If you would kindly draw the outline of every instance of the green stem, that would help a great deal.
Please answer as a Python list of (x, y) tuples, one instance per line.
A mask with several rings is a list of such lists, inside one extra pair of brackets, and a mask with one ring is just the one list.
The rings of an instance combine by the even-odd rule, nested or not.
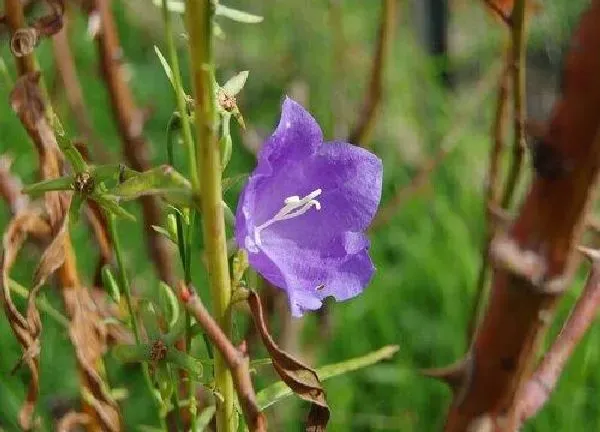
[(173, 81), (175, 89), (177, 108), (181, 117), (183, 138), (188, 155), (188, 162), (190, 173), (192, 186), (196, 191), (198, 188), (198, 173), (194, 155), (195, 151), (190, 119), (186, 106), (186, 95), (182, 83), (178, 56), (172, 29), (171, 18), (171, 14), (168, 9), (167, 0), (162, 0), (163, 17), (165, 28), (165, 34), (167, 45), (170, 66), (173, 73)]
[[(119, 236), (117, 235), (116, 228), (115, 216), (107, 213), (106, 216), (108, 226), (110, 233), (117, 264), (119, 277), (119, 284), (124, 293), (126, 304), (130, 318), (136, 344), (140, 346), (141, 340), (137, 320), (133, 309), (131, 291), (124, 264)], [(148, 388), (156, 403), (159, 411), (159, 419), (161, 426), (161, 430), (167, 431), (167, 427), (164, 412), (164, 404), (159, 392), (155, 388), (151, 379), (147, 362), (142, 362), (142, 368), (144, 379)]]
[[(231, 292), (229, 271), (227, 257), (225, 227), (222, 202), (220, 151), (218, 143), (216, 108), (213, 71), (214, 67), (212, 42), (214, 6), (210, 0), (186, 0), (186, 14), (192, 65), (192, 75), (194, 84), (195, 108), (197, 139), (196, 160), (200, 183), (199, 194), (202, 198), (202, 222), (214, 317), (227, 336), (231, 337), (232, 321), (230, 308)], [(236, 418), (234, 412), (234, 402), (235, 396), (231, 374), (221, 355), (215, 351), (214, 375), (216, 391), (222, 396), (223, 400), (217, 407), (217, 432), (231, 432), (235, 430)]]
[[(191, 124), (186, 105), (186, 95), (181, 80), (179, 61), (171, 24), (171, 14), (168, 9), (167, 0), (162, 0), (163, 19), (165, 26), (165, 35), (175, 91), (177, 106), (181, 119), (182, 135), (188, 156), (188, 162), (193, 190), (197, 191), (199, 186), (197, 168), (195, 158), (195, 148), (192, 133)], [(195, 210), (191, 209), (190, 221), (185, 242), (183, 238), (184, 229), (181, 216), (177, 214), (177, 224), (179, 248), (185, 276), (185, 284), (190, 287), (191, 279), (191, 267), (190, 263), (191, 249), (191, 239), (194, 226), (194, 220)], [(197, 406), (195, 392), (196, 384), (190, 373), (188, 377), (188, 390), (190, 402), (189, 408), (190, 414), (190, 428), (195, 431), (197, 427)], [(191, 348), (191, 334), (190, 330), (192, 323), (187, 309), (185, 315), (185, 351), (189, 353)], [(171, 148), (171, 159), (173, 159)]]

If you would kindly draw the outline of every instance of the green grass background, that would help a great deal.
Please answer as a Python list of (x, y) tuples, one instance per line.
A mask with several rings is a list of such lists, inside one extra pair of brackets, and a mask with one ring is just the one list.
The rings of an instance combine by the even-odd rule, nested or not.
[[(358, 356), (388, 344), (399, 344), (400, 352), (390, 361), (326, 382), (327, 395), (332, 411), (330, 431), (435, 431), (441, 429), (451, 394), (447, 388), (418, 374), (419, 368), (447, 365), (460, 357), (466, 349), (465, 331), (480, 263), (484, 226), (482, 198), (490, 137), (495, 91), (485, 94), (485, 102), (473, 112), (462, 115), (477, 83), (501, 56), (507, 33), (476, 1), (452, 1), (451, 60), (457, 84), (453, 91), (444, 91), (436, 81), (436, 62), (428, 58), (419, 43), (415, 3), (399, 1), (398, 26), (386, 78), (385, 100), (373, 139), (373, 150), (385, 160), (383, 203), (403, 187), (436, 150), (444, 136), (461, 122), (456, 148), (432, 175), (430, 185), (415, 197), (402, 204), (392, 222), (372, 235), (372, 256), (378, 271), (363, 295), (351, 301), (332, 305), (332, 336), (327, 343), (317, 344), (319, 329), (315, 315), (307, 317), (301, 342), (317, 366)], [(218, 76), (221, 83), (239, 70), (250, 70), (250, 78), (238, 101), (248, 125), (265, 137), (277, 122), (281, 98), (301, 87), (309, 108), (321, 124), (327, 138), (334, 138), (354, 123), (367, 80), (380, 9), (380, 1), (341, 0), (342, 29), (332, 30), (328, 1), (235, 1), (225, 3), (265, 16), (262, 25), (245, 25), (219, 19), (226, 38), (217, 42)], [(160, 11), (148, 1), (127, 0), (113, 2), (132, 87), (140, 106), (151, 106), (153, 113), (145, 128), (155, 164), (166, 163), (165, 128), (176, 103), (152, 45), (164, 46)], [(600, 429), (598, 325), (593, 327), (572, 357), (554, 395), (541, 414), (526, 426), (525, 431), (590, 430)], [(77, 373), (67, 334), (45, 317), (41, 358), (41, 388), (38, 412), (43, 418), (43, 429), (51, 430), (52, 410), (78, 397)], [(120, 156), (120, 144), (99, 69), (94, 42), (85, 33), (86, 24), (77, 11), (73, 11), (72, 47), (96, 134), (116, 161)], [(553, 87), (570, 34), (587, 0), (547, 0), (540, 14), (534, 18), (527, 50), (547, 60), (543, 69), (551, 82), (530, 82), (533, 90)], [(10, 372), (22, 353), (4, 317), (0, 314), (0, 427), (7, 431), (17, 430), (16, 415), (26, 392), (27, 371)], [(25, 182), (34, 182), (38, 159), (8, 103), (8, 89), (2, 81), (0, 93), (0, 150), (14, 157), (14, 169)], [(129, 396), (122, 404), (128, 431), (156, 421), (154, 409), (136, 367), (125, 367), (106, 356), (112, 386), (128, 388)], [(150, 293), (157, 287), (153, 268), (146, 256), (140, 225), (122, 222), (120, 226), (130, 276), (136, 289)], [(73, 136), (77, 134), (54, 69), (50, 42), (44, 41), (36, 52), (54, 98), (53, 104)], [(91, 281), (96, 260), (96, 247), (82, 222), (72, 230), (80, 271), (86, 284)], [(290, 398), (269, 409), (275, 430), (300, 430), (307, 406)], [(38, 253), (29, 246), (11, 275), (22, 284), (30, 285)], [(253, 167), (253, 156), (243, 147), (236, 131), (234, 157), (227, 173), (249, 172)], [(564, 300), (551, 334), (555, 334), (581, 286), (580, 277)], [(5, 34), (0, 52), (15, 77)], [(54, 289), (47, 286), (45, 293), (52, 303), (61, 308)], [(335, 55), (334, 32), (343, 40), (343, 53)], [(194, 280), (207, 298), (203, 275), (198, 270)], [(0, 228), (8, 221), (8, 208), (0, 204)], [(243, 335), (244, 319), (238, 316), (237, 336)], [(274, 378), (268, 374), (259, 380), (261, 387)], [(186, 60), (183, 66), (185, 83), (189, 82)], [(228, 198), (235, 209), (236, 190)], [(181, 54), (185, 56), (184, 39), (180, 38)]]

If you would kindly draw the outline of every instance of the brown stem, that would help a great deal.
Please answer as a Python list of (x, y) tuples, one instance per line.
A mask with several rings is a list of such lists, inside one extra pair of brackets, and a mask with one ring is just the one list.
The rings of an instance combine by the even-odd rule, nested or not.
[(384, 0), (380, 21), (376, 51), (373, 60), (370, 77), (370, 81), (359, 116), (356, 124), (349, 136), (348, 141), (356, 145), (364, 147), (370, 146), (369, 139), (375, 123), (376, 117), (383, 93), (383, 77), (386, 65), (394, 35), (394, 31), (396, 15), (396, 0)]
[(454, 400), (447, 417), (445, 430), (450, 432), (467, 430), (484, 416), (492, 419), (500, 429), (503, 423), (496, 421), (505, 416), (511, 417), (517, 391), (530, 377), (542, 337), (558, 302), (571, 279), (577, 261), (574, 247), (585, 227), (585, 215), (593, 198), (599, 166), (597, 162), (600, 155), (600, 112), (594, 108), (600, 104), (600, 57), (592, 55), (600, 50), (600, 0), (594, 0), (582, 19), (573, 40), (565, 64), (565, 88), (561, 98), (557, 101), (542, 144), (566, 169), (558, 176), (550, 177), (537, 173), (524, 199), (517, 219), (506, 233), (497, 235), (492, 242), (491, 253), (494, 270), (489, 304), (471, 349), (474, 366), (471, 382), (461, 400)]
[(255, 392), (252, 383), (249, 370), (249, 360), (246, 352), (235, 347), (227, 337), (213, 317), (209, 313), (198, 296), (193, 293), (197, 290), (189, 290), (184, 284), (180, 282), (180, 297), (185, 307), (201, 326), (209, 340), (220, 352), (227, 366), (231, 371), (236, 391), (238, 395), (246, 423), (252, 432), (262, 432), (267, 430), (267, 420), (257, 405)]
[[(55, 177), (60, 175), (61, 157), (56, 144), (56, 140), (49, 126), (48, 119), (44, 118), (37, 122), (38, 131), (28, 130), (38, 150), (40, 161), (40, 173), (43, 180)], [(69, 304), (69, 299), (82, 288), (78, 275), (76, 259), (68, 231), (63, 242), (63, 249), (64, 261), (57, 271), (61, 291), (65, 304)], [(5, 6), (8, 26), (10, 31), (11, 39), (20, 29), (24, 29), (26, 25), (21, 2), (17, 0), (5, 0)], [(31, 76), (37, 72), (36, 60), (31, 53), (15, 57), (19, 76)], [(100, 412), (92, 405), (84, 401), (83, 410), (90, 418), (87, 430), (94, 431), (101, 431), (103, 423)], [(82, 387), (89, 390), (93, 393), (95, 383), (89, 379), (89, 372), (96, 373), (93, 369), (89, 369), (84, 365), (78, 362)], [(46, 115), (52, 112), (50, 106), (44, 99), (44, 93), (39, 86), (37, 98), (45, 108)], [(55, 209), (48, 209), (51, 223), (56, 219)], [(76, 351), (83, 349), (72, 339)], [(100, 345), (99, 341), (88, 340), (87, 343)], [(117, 418), (116, 422), (118, 427), (118, 413), (114, 406), (115, 411), (113, 413)], [(52, 146), (48, 146), (48, 139), (53, 142)], [(51, 201), (46, 197), (46, 205)], [(69, 318), (73, 320), (74, 316), (70, 314)], [(42, 136), (42, 128), (46, 135)], [(99, 365), (93, 364), (94, 369)], [(66, 208), (61, 211), (68, 211)]]
[(92, 146), (97, 161), (108, 162), (108, 156), (100, 143), (94, 133), (88, 110), (85, 103), (81, 86), (78, 77), (75, 63), (69, 43), (68, 20), (66, 15), (63, 20), (63, 29), (53, 36), (52, 41), (55, 63), (57, 71), (61, 78), (69, 108), (76, 122), (77, 128), (82, 135), (84, 140)]
[(589, 258), (592, 264), (592, 269), (582, 292), (561, 331), (532, 376), (522, 388), (517, 399), (516, 407), (513, 412), (513, 416), (510, 420), (511, 430), (516, 430), (524, 422), (537, 414), (547, 401), (555, 387), (570, 356), (589, 328), (594, 322), (600, 308), (600, 251), (583, 248), (579, 249)]
[(525, 48), (526, 44), (526, 0), (515, 0), (512, 12), (510, 17), (511, 33), (511, 64), (512, 74), (511, 74), (513, 94), (513, 131), (514, 135), (513, 152), (513, 157), (502, 201), (502, 208), (508, 208), (509, 207), (521, 174), (525, 145), (524, 127), (525, 117), (524, 109), (525, 101), (525, 70), (526, 52)]
[(493, 143), (490, 152), (488, 175), (486, 186), (485, 207), (487, 226), (487, 231), (482, 252), (482, 261), (477, 281), (475, 297), (473, 304), (473, 308), (467, 331), (467, 336), (470, 343), (472, 340), (479, 317), (486, 290), (485, 290), (488, 272), (489, 256), (489, 249), (493, 236), (496, 231), (495, 217), (491, 214), (491, 208), (499, 208), (499, 194), (500, 180), (499, 176), (500, 166), (500, 157), (505, 146), (504, 131), (508, 98), (509, 76), (510, 68), (508, 64), (510, 60), (510, 55), (508, 55), (505, 69), (500, 77), (494, 122), (492, 131)]
[[(91, 0), (84, 2), (84, 7), (90, 16), (96, 13), (100, 21), (100, 29), (95, 35), (102, 68), (102, 72), (109, 94), (113, 112), (123, 143), (123, 150), (126, 159), (133, 169), (140, 171), (148, 170), (150, 166), (148, 154), (149, 148), (148, 144), (142, 133), (144, 118), (144, 112), (137, 107), (121, 66), (121, 50), (116, 25), (113, 18), (109, 0)], [(149, 251), (161, 279), (170, 284), (175, 283), (171, 265), (171, 257), (166, 240), (153, 230), (152, 225), (161, 225), (161, 211), (158, 200), (154, 197), (148, 196), (140, 198), (142, 207), (146, 240), (149, 246)]]
[(466, 103), (467, 107), (463, 113), (457, 117), (453, 127), (442, 140), (437, 153), (423, 164), (416, 175), (411, 180), (409, 184), (399, 189), (394, 196), (379, 209), (371, 227), (371, 231), (374, 231), (381, 227), (386, 225), (398, 212), (403, 204), (428, 184), (431, 174), (456, 147), (459, 142), (465, 129), (465, 123), (472, 121), (474, 112), (478, 110), (485, 99), (492, 89), (494, 84), (498, 82), (498, 66), (494, 66), (477, 84), (473, 93), (473, 97)]

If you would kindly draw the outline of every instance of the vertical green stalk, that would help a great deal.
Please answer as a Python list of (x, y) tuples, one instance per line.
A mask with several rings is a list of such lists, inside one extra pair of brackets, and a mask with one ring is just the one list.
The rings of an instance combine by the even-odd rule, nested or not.
[[(119, 277), (119, 287), (123, 290), (126, 304), (130, 318), (136, 344), (138, 346), (141, 342), (137, 320), (134, 311), (132, 301), (131, 291), (124, 264), (120, 242), (116, 229), (115, 216), (111, 214), (106, 214), (109, 229), (117, 264)], [(164, 413), (164, 406), (161, 395), (155, 388), (152, 382), (149, 371), (147, 362), (142, 362), (142, 369), (144, 378), (147, 386), (159, 410), (159, 418), (161, 429), (166, 432), (167, 430)]]
[[(198, 191), (201, 197), (202, 221), (213, 309), (213, 314), (220, 326), (227, 336), (231, 335), (232, 322), (230, 309), (231, 291), (227, 257), (225, 227), (222, 200), (221, 169), (217, 132), (217, 118), (213, 71), (214, 67), (212, 42), (214, 6), (210, 0), (186, 0), (186, 15), (192, 64), (192, 71), (195, 99), (195, 112), (197, 135), (196, 160), (200, 184)], [(215, 389), (222, 397), (222, 402), (217, 405), (217, 432), (231, 432), (235, 430), (234, 400), (235, 396), (231, 374), (220, 354), (215, 352), (214, 361)]]
[[(182, 134), (188, 157), (188, 165), (193, 189), (198, 190), (199, 185), (195, 154), (195, 148), (193, 139), (190, 119), (186, 104), (186, 95), (182, 83), (178, 56), (171, 23), (171, 14), (168, 8), (167, 0), (162, 0), (163, 19), (165, 27), (165, 36), (176, 98), (177, 108), (181, 118)], [(185, 241), (181, 215), (177, 214), (177, 227), (181, 258), (184, 270), (186, 286), (191, 283), (191, 271), (189, 258), (191, 254), (191, 239), (194, 226), (193, 222), (195, 210), (192, 209), (187, 235)], [(196, 430), (197, 411), (196, 396), (196, 383), (189, 374), (188, 379), (188, 385), (190, 420), (190, 426), (192, 430)], [(191, 346), (191, 320), (187, 309), (185, 315), (185, 351), (189, 353)], [(169, 163), (173, 165), (173, 159)]]
[(188, 161), (192, 186), (194, 189), (198, 189), (198, 176), (195, 158), (195, 152), (191, 126), (186, 104), (186, 95), (182, 83), (178, 56), (172, 29), (171, 18), (171, 14), (168, 9), (167, 0), (162, 0), (163, 19), (165, 27), (165, 32), (170, 66), (173, 73), (173, 82), (175, 90), (177, 109), (181, 117), (183, 138), (188, 155)]

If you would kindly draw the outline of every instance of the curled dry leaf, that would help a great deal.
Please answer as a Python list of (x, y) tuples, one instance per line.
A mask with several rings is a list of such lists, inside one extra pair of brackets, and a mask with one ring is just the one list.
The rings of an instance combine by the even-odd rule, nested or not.
[(11, 174), (10, 170), (12, 163), (12, 161), (10, 157), (6, 155), (0, 155), (0, 195), (8, 204), (13, 215), (24, 209), (29, 204), (29, 198), (25, 195), (21, 193), (22, 188), (22, 184), (19, 178)]
[(101, 361), (103, 355), (106, 351), (107, 330), (102, 318), (102, 315), (87, 289), (66, 289), (62, 291), (67, 313), (70, 318), (69, 336), (74, 347), (76, 356), (85, 384), (85, 393), (84, 398), (88, 406), (94, 410), (93, 415), (98, 419), (102, 426), (102, 430), (116, 432), (121, 430), (119, 413), (117, 404), (107, 390), (102, 378), (96, 369), (96, 364)]
[(90, 417), (86, 414), (73, 411), (66, 414), (60, 419), (56, 425), (56, 432), (71, 432), (77, 430), (79, 430), (78, 427), (88, 425), (90, 421)]
[[(39, 72), (26, 74), (18, 78), (10, 95), (10, 104), (36, 146), (40, 161), (40, 175), (43, 180), (59, 177), (61, 175), (63, 160), (54, 132), (46, 116), (46, 107), (38, 85), (40, 77)], [(44, 195), (46, 207), (50, 220), (50, 224), (54, 227), (59, 226), (59, 222), (68, 207), (63, 200), (59, 192), (49, 192)]]
[(311, 407), (306, 426), (306, 431), (311, 432), (325, 431), (330, 413), (323, 387), (315, 371), (278, 347), (269, 332), (263, 314), (260, 298), (255, 291), (250, 291), (248, 300), (254, 321), (263, 342), (272, 360), (274, 368), (282, 380), (295, 393), (301, 398), (311, 403)]
[(9, 284), (9, 273), (27, 236), (32, 234), (38, 236), (49, 235), (51, 230), (47, 220), (42, 216), (42, 212), (38, 209), (30, 207), (16, 215), (9, 223), (3, 237), (3, 252), (0, 266), (3, 306), (11, 328), (23, 348), (24, 352), (22, 360), (30, 370), (31, 376), (27, 395), (19, 414), (19, 422), (22, 429), (27, 430), (33, 426), (33, 414), (39, 390), (39, 371), (37, 355), (39, 348), (39, 342), (37, 336), (39, 332), (39, 328), (31, 326), (29, 322), (19, 311), (12, 300)]
[(47, 0), (50, 10), (49, 14), (42, 16), (32, 23), (29, 27), (19, 28), (15, 30), (10, 42), (11, 51), (15, 57), (23, 57), (31, 54), (42, 38), (56, 34), (63, 28), (63, 21), (64, 5), (62, 0)]

